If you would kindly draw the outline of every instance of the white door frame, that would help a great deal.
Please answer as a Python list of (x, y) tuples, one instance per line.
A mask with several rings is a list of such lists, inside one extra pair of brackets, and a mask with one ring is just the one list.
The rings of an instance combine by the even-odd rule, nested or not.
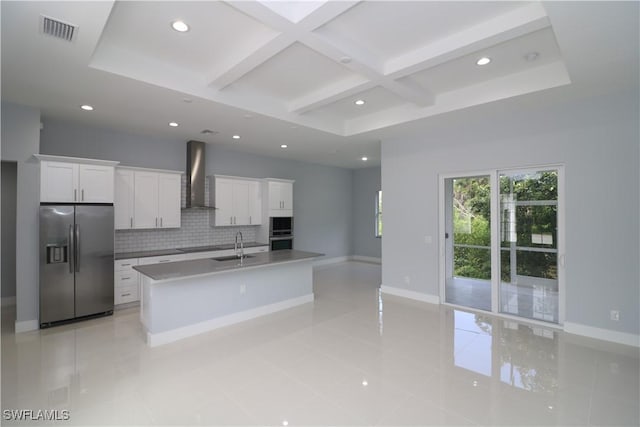
[[(470, 172), (444, 173), (439, 174), (439, 232), (438, 236), (439, 248), (439, 284), (440, 300), (442, 304), (457, 306), (446, 302), (446, 242), (445, 235), (447, 231), (446, 224), (446, 193), (445, 183), (446, 179), (485, 176), (489, 176), (491, 188), (491, 220), (490, 224), (491, 232), (491, 299), (491, 313), (498, 316), (530, 323), (553, 327), (556, 324), (515, 316), (500, 312), (499, 308), (500, 266), (500, 221), (496, 219), (500, 211), (498, 178), (500, 173), (529, 172), (553, 169), (557, 170), (558, 176), (557, 230), (558, 248), (557, 266), (558, 270), (558, 290), (559, 294), (558, 307), (558, 326), (562, 326), (565, 320), (566, 310), (566, 276), (565, 201), (565, 164), (546, 164), (544, 165), (533, 165), (516, 168), (504, 168), (488, 170), (478, 170)], [(476, 311), (476, 309), (469, 307), (463, 308)]]

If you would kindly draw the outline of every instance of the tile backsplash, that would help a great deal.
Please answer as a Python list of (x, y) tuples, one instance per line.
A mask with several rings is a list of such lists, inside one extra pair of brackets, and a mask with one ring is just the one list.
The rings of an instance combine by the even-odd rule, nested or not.
[[(258, 226), (218, 227), (209, 227), (210, 210), (181, 210), (181, 228), (175, 229), (116, 230), (115, 235), (115, 252), (120, 253), (198, 246), (204, 246), (231, 243), (235, 241), (236, 232), (241, 231), (245, 242), (255, 242)], [(182, 206), (185, 207), (186, 193), (186, 176), (182, 175)], [(209, 178), (206, 182), (205, 203), (209, 206)]]

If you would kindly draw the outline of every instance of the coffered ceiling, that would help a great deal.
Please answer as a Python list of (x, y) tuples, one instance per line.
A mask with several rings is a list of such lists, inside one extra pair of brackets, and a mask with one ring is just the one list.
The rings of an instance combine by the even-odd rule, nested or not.
[[(76, 118), (85, 122), (139, 132), (160, 133), (230, 145), (242, 150), (350, 167), (361, 165), (359, 158), (364, 155), (377, 163), (380, 131), (460, 110), (572, 84), (563, 48), (556, 37), (556, 25), (541, 2), (331, 1), (262, 1), (54, 2), (2, 2), (2, 67), (3, 99), (39, 107), (45, 117)], [(77, 26), (75, 39), (69, 43), (38, 31), (43, 15)], [(186, 32), (176, 32), (170, 24), (180, 19), (190, 27)], [(83, 103), (96, 104), (90, 118), (76, 107)], [(282, 143), (290, 145), (287, 152), (273, 148)], [(181, 124), (177, 129), (167, 129), (169, 120)], [(491, 58), (487, 65), (476, 64), (481, 57)], [(201, 134), (204, 129), (211, 129), (213, 134)], [(234, 143), (230, 135), (241, 135)]]

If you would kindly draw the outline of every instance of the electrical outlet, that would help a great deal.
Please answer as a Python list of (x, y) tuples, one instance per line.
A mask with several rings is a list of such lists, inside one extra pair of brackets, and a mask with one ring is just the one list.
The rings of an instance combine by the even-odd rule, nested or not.
[(619, 321), (620, 319), (620, 314), (618, 310), (611, 310), (610, 313), (610, 319), (613, 321)]
[(247, 285), (243, 284), (241, 285), (240, 286), (240, 294), (243, 295), (246, 293), (246, 286)]

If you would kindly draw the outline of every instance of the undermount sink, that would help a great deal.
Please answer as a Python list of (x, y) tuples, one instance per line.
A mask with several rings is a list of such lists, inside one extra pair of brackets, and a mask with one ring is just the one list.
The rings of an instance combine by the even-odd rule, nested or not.
[[(212, 258), (213, 260), (218, 261), (241, 260), (240, 259), (240, 257), (236, 255), (232, 255), (230, 256), (218, 257)], [(253, 255), (244, 255), (243, 259), (252, 258), (255, 256)]]

